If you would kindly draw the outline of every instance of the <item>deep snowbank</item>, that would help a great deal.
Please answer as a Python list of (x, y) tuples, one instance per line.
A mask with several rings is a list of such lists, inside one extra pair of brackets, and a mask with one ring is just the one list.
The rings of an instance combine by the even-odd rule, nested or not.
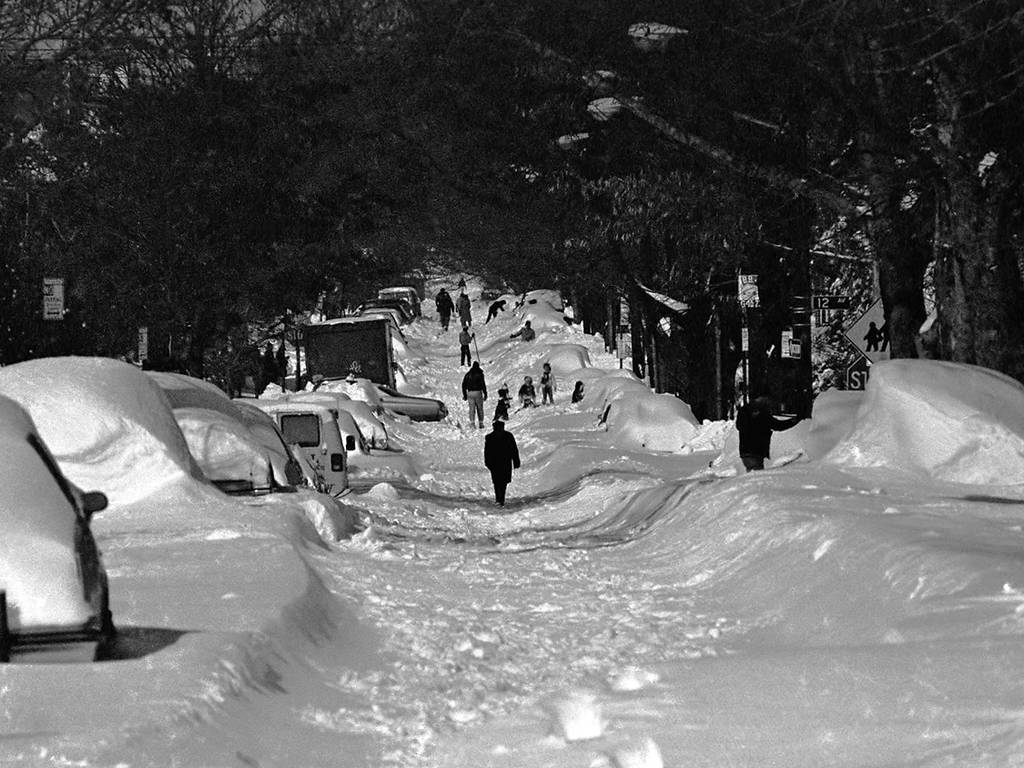
[(113, 506), (142, 499), (165, 485), (192, 478), (201, 483), (203, 475), (193, 460), (166, 398), (144, 373), (128, 363), (102, 358), (71, 357), (38, 359), (0, 368), (0, 392), (20, 402), (30, 413), (44, 439), (70, 479), (84, 489), (104, 491)]
[(868, 385), (847, 432), (823, 458), (825, 462), (850, 467), (882, 467), (950, 482), (974, 484), (1018, 485), (1024, 483), (1024, 386), (1009, 377), (978, 366), (924, 360), (893, 360), (872, 365)]

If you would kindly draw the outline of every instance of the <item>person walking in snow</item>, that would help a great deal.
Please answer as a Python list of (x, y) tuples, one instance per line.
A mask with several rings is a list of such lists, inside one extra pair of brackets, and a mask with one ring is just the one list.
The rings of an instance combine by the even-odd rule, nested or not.
[(460, 294), (456, 304), (456, 309), (462, 323), (468, 326), (472, 324), (470, 301), (466, 293), (464, 291)]
[(496, 317), (499, 311), (505, 311), (506, 301), (502, 299), (494, 302), (489, 307), (487, 317), (484, 324), (486, 324)]
[(447, 332), (449, 326), (451, 315), (454, 310), (454, 303), (450, 295), (445, 288), (441, 288), (435, 298), (435, 305), (438, 312), (442, 329)]
[(527, 320), (525, 323), (523, 328), (516, 332), (510, 334), (510, 338), (520, 338), (524, 341), (531, 341), (535, 339), (536, 334), (531, 325), (531, 321)]
[(472, 358), (470, 350), (470, 342), (475, 338), (475, 334), (470, 332), (467, 324), (463, 324), (462, 329), (459, 334), (460, 352), (460, 366), (465, 365), (470, 365)]
[(506, 431), (504, 422), (496, 419), (493, 423), (493, 432), (486, 434), (484, 449), (484, 462), (491, 475), (495, 496), (495, 500), (498, 506), (504, 506), (507, 486), (511, 482), (513, 470), (520, 468), (521, 464), (517, 444), (512, 433)]
[(462, 386), (463, 399), (468, 403), (469, 421), (471, 427), (483, 428), (483, 403), (487, 398), (487, 392), (484, 374), (478, 361), (474, 361), (470, 369), (463, 377)]
[(770, 455), (770, 444), (773, 431), (782, 431), (792, 428), (802, 419), (798, 416), (788, 419), (781, 419), (772, 414), (770, 398), (762, 395), (755, 398), (750, 402), (740, 407), (737, 413), (736, 426), (739, 433), (739, 453), (746, 471), (763, 470), (765, 461)]
[(553, 404), (553, 393), (556, 388), (555, 377), (551, 370), (551, 365), (547, 362), (543, 364), (542, 373), (540, 381), (542, 397), (542, 404)]

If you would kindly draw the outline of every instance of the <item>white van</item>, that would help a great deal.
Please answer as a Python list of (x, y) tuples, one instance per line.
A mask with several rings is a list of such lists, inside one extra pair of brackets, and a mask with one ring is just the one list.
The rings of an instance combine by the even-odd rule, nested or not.
[[(371, 437), (363, 430), (362, 415), (365, 411), (383, 430), (383, 425), (371, 413), (366, 403), (352, 400), (347, 394), (335, 391), (322, 390), (310, 392), (300, 392), (288, 395), (286, 399), (289, 402), (308, 402), (322, 404), (329, 408), (338, 420), (340, 430), (347, 443), (347, 437), (352, 434), (356, 440), (357, 452), (369, 456), (371, 447), (377, 447), (375, 439)], [(356, 406), (361, 406), (363, 411), (356, 413)], [(387, 437), (385, 431), (383, 443), (386, 448)]]
[(288, 445), (297, 445), (302, 458), (323, 478), (326, 492), (337, 497), (349, 489), (347, 452), (359, 450), (356, 437), (350, 434), (342, 437), (338, 421), (329, 408), (322, 404), (258, 399), (250, 402), (274, 418), (283, 437)]

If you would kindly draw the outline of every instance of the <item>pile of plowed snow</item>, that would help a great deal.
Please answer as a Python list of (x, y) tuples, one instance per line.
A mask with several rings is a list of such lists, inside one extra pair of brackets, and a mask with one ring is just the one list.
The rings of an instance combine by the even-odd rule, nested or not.
[(1009, 485), (1024, 484), (1024, 386), (1007, 376), (976, 366), (936, 361), (896, 360), (872, 365), (868, 386), (855, 411), (848, 407), (844, 412), (847, 419), (832, 422), (840, 434), (822, 460), (829, 463), (857, 467), (883, 467), (955, 483)]
[[(844, 467), (874, 468), (952, 483), (1006, 486), (1024, 484), (1024, 386), (1009, 377), (979, 366), (927, 360), (894, 360), (874, 363), (865, 392), (828, 390), (816, 397), (812, 420), (773, 435), (770, 466), (800, 459)], [(738, 437), (734, 427), (728, 433), (715, 467), (735, 467), (738, 463)]]

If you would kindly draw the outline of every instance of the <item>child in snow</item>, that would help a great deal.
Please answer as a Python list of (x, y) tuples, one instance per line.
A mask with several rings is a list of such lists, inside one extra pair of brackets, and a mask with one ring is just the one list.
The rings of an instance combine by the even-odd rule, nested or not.
[(509, 391), (507, 385), (503, 385), (498, 391), (498, 400), (492, 421), (502, 420), (507, 422), (509, 418), (509, 410), (510, 400)]
[(521, 404), (521, 408), (531, 407), (535, 406), (536, 393), (532, 381), (532, 377), (526, 376), (523, 383), (520, 388), (518, 394), (519, 400)]
[(580, 402), (583, 398), (584, 394), (584, 383), (581, 381), (577, 381), (571, 398), (571, 403), (576, 403)]
[(542, 404), (553, 404), (553, 392), (555, 389), (555, 378), (553, 374), (549, 363), (544, 363), (541, 378)]

